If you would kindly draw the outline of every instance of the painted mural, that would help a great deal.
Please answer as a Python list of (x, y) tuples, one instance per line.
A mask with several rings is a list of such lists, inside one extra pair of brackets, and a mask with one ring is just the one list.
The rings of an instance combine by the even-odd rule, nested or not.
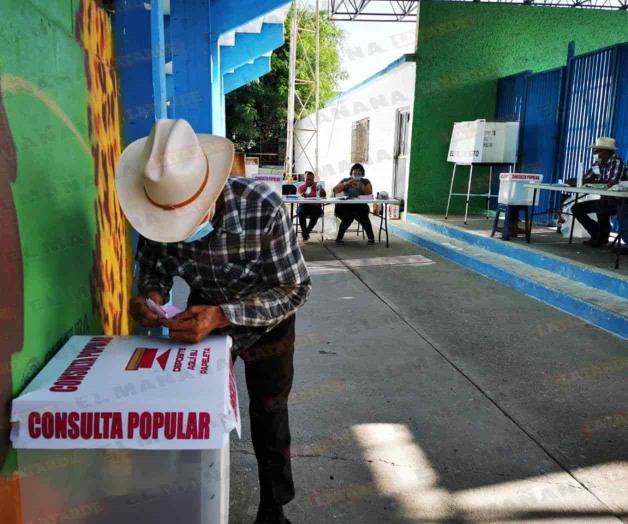
[(131, 283), (131, 252), (125, 222), (114, 195), (114, 165), (120, 153), (120, 125), (118, 117), (118, 84), (113, 63), (112, 38), (109, 16), (96, 0), (30, 0), (27, 6), (19, 0), (0, 0), (0, 203), (0, 391), (0, 519), (3, 524), (19, 523), (19, 469), (8, 444), (9, 402), (72, 334), (125, 334), (130, 330), (127, 308)]
[(90, 135), (92, 139), (92, 154), (95, 165), (94, 172), (97, 191), (97, 232), (94, 261), (93, 287), (100, 291), (95, 296), (102, 321), (104, 334), (125, 334), (129, 332), (128, 295), (131, 286), (130, 261), (131, 251), (126, 229), (126, 222), (116, 198), (114, 188), (115, 164), (121, 152), (118, 85), (114, 66), (113, 47), (109, 15), (93, 0), (83, 0), (76, 16), (76, 34), (85, 51), (85, 63), (89, 97), (88, 106)]
[[(0, 258), (3, 262), (0, 274), (0, 287), (3, 291), (0, 296), (0, 467), (9, 449), (9, 423), (10, 407), (9, 400), (12, 395), (11, 356), (22, 348), (23, 332), (23, 310), (22, 265), (17, 216), (11, 192), (11, 185), (15, 180), (17, 175), (15, 149), (6, 114), (2, 102), (2, 93), (0, 89)], [(0, 501), (15, 501), (15, 479), (0, 479)]]

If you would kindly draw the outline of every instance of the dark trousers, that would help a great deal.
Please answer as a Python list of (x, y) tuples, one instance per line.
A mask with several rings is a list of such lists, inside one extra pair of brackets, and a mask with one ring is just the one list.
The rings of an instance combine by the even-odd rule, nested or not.
[[(323, 211), (320, 205), (312, 204), (301, 204), (297, 210), (297, 214), (302, 233), (304, 237), (310, 236), (309, 235), (316, 225), (318, 220), (323, 215)], [(307, 220), (309, 217), (309, 224), (307, 224)]]
[[(252, 442), (258, 465), (258, 472), (261, 502), (266, 505), (274, 504), (285, 505), (295, 497), (295, 490), (292, 476), (290, 448), (291, 439), (288, 412), (288, 398), (292, 385), (294, 372), (293, 363), (295, 335), (295, 315), (292, 315), (261, 336), (254, 344), (234, 355), (234, 361), (238, 356), (244, 361), (246, 382), (249, 398), (249, 408)], [(192, 289), (186, 305), (206, 305), (207, 301)]]
[(355, 219), (363, 227), (369, 240), (375, 239), (371, 223), (369, 217), (369, 208), (367, 204), (336, 204), (335, 211), (336, 216), (341, 220), (337, 236), (338, 241), (342, 239), (346, 231)]
[[(613, 199), (602, 198), (598, 200), (591, 200), (577, 203), (572, 208), (573, 215), (583, 225), (593, 240), (601, 239), (607, 241), (610, 233), (610, 217), (617, 213), (617, 206)], [(597, 222), (588, 216), (591, 213), (596, 213), (598, 218)]]
[(289, 426), (288, 405), (288, 397), (291, 390), (294, 375), (293, 362), (295, 334), (295, 316), (292, 315), (261, 337), (255, 344), (239, 353), (244, 363), (247, 388), (250, 402), (249, 408), (252, 442), (258, 465), (261, 503), (266, 505), (273, 504), (285, 505), (295, 497), (295, 490), (292, 476), (290, 448), (291, 438)]

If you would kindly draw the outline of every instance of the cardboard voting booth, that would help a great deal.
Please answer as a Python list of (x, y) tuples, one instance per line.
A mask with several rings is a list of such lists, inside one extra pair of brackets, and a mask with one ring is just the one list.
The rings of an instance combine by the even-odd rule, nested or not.
[(537, 201), (533, 203), (534, 192), (533, 188), (525, 187), (529, 184), (542, 183), (543, 175), (537, 174), (515, 173), (501, 173), (498, 200), (498, 204), (511, 205), (522, 205), (524, 206), (537, 205), (539, 196), (537, 191)]
[(476, 121), (454, 123), (447, 160), (454, 163), (461, 164), (484, 163), (494, 163), (515, 164), (517, 160), (517, 152), (519, 129), (519, 122), (487, 122), (483, 120), (474, 120)]
[(230, 354), (231, 338), (223, 336), (210, 337), (198, 344), (185, 346), (166, 339), (143, 337), (73, 336), (13, 403), (11, 417), (11, 439), (18, 452), (18, 466), (22, 476), (21, 491), (25, 522), (129, 523), (146, 522), (227, 523), (229, 502), (229, 435), (234, 428), (240, 434), (240, 419), (237, 394)]

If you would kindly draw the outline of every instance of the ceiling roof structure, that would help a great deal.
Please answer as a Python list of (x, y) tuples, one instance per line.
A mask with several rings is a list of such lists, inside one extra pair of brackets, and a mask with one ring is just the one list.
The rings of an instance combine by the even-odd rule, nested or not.
[[(363, 21), (386, 22), (415, 22), (418, 10), (419, 0), (328, 0), (328, 9), (331, 20), (340, 21)], [(493, 3), (518, 4), (537, 6), (567, 8), (581, 8), (611, 10), (628, 10), (628, 0), (442, 0), (446, 1), (459, 1)]]

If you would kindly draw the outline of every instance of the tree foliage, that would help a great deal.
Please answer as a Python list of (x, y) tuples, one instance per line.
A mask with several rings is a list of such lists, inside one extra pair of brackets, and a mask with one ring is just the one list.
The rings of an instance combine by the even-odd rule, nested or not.
[[(294, 12), (291, 8), (285, 23), (286, 36), (284, 45), (273, 52), (271, 59), (271, 72), (257, 80), (226, 95), (226, 113), (227, 135), (236, 145), (239, 150), (248, 150), (266, 144), (276, 148), (280, 140), (286, 137), (286, 129), (289, 82), (289, 51), (290, 33)], [(343, 37), (342, 31), (329, 19), (326, 11), (320, 11), (320, 108), (335, 95), (340, 81), (347, 77), (341, 66), (340, 49)], [(315, 60), (315, 33), (311, 31), (302, 31), (299, 37), (299, 45), (297, 53), (297, 78), (313, 81)], [(305, 111), (300, 111), (299, 102), (295, 106), (296, 118), (301, 118), (315, 110), (315, 100), (312, 87), (306, 84), (298, 84), (297, 89), (300, 98), (305, 105)], [(313, 31), (316, 21), (316, 10), (300, 11), (300, 26)]]

